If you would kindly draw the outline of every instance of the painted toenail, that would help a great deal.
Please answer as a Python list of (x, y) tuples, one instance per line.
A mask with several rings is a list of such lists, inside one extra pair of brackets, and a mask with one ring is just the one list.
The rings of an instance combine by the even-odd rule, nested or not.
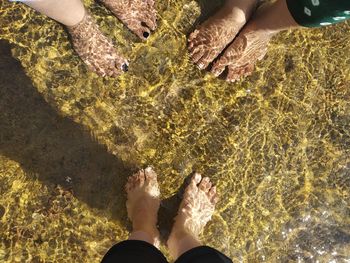
[(122, 66), (122, 70), (125, 72), (129, 71), (128, 70), (128, 64), (126, 63), (125, 62)]
[(146, 38), (148, 38), (150, 34), (148, 32), (144, 32), (143, 34), (144, 38), (148, 39)]

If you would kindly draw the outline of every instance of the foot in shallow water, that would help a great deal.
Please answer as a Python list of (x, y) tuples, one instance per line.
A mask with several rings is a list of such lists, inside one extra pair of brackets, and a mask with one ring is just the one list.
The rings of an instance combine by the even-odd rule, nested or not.
[(132, 31), (143, 40), (147, 39), (150, 36), (151, 32), (155, 30), (157, 26), (157, 14), (154, 5), (154, 0), (100, 0), (105, 6), (111, 10), (113, 14), (117, 17)]
[(257, 0), (227, 0), (225, 4), (215, 15), (211, 17), (196, 29), (189, 37), (189, 47), (190, 55), (194, 63), (196, 63), (200, 69), (204, 69), (208, 67), (211, 62), (230, 44), (240, 30), (249, 19), (257, 3)]
[(218, 199), (216, 191), (216, 187), (213, 187), (208, 177), (204, 177), (203, 180), (201, 175), (196, 173), (192, 178), (190, 183), (188, 187), (186, 188), (183, 199), (181, 204), (171, 233), (168, 242), (168, 244), (172, 242), (175, 239), (179, 240), (182, 237), (189, 234), (198, 240), (198, 237), (204, 229), (205, 225), (209, 222), (214, 212), (216, 203), (218, 202)]
[(68, 31), (71, 36), (74, 48), (78, 54), (91, 70), (102, 76), (111, 76), (115, 77), (128, 70), (128, 61), (116, 51), (111, 41), (101, 32), (96, 23), (89, 13), (86, 13), (82, 21), (75, 26), (67, 27)]
[(242, 77), (245, 77), (249, 75), (253, 72), (256, 62), (264, 58), (267, 52), (268, 45), (275, 32), (265, 30), (259, 24), (255, 18), (266, 5), (260, 7), (249, 22), (245, 26), (236, 38), (223, 54), (213, 65), (211, 72), (218, 77), (227, 69), (227, 73), (226, 80), (230, 82), (234, 82)]
[(133, 227), (133, 231), (141, 231), (145, 232), (150, 235), (151, 239), (157, 244), (159, 239), (159, 233), (157, 229), (157, 220), (158, 212), (160, 204), (160, 193), (156, 174), (150, 166), (144, 170), (141, 170), (132, 176), (130, 176), (127, 183), (125, 187), (127, 194), (127, 201), (126, 205), (129, 219), (132, 221)]

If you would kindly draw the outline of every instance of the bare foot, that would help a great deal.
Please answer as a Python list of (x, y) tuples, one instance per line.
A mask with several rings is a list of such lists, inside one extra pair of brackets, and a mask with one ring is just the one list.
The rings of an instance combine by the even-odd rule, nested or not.
[(205, 69), (225, 48), (235, 37), (241, 28), (242, 28), (249, 18), (255, 7), (257, 2), (256, 0), (227, 0), (226, 4), (213, 16), (206, 21), (189, 36), (189, 47), (190, 55), (194, 63), (196, 63), (200, 69)]
[(144, 170), (141, 170), (132, 176), (130, 176), (127, 183), (125, 187), (127, 194), (127, 201), (126, 205), (129, 219), (132, 221), (133, 227), (133, 231), (141, 231), (146, 233), (150, 236), (153, 241), (152, 244), (157, 244), (159, 240), (159, 233), (157, 229), (157, 217), (160, 204), (160, 198), (159, 200), (160, 193), (156, 173), (149, 167)]
[(91, 70), (102, 76), (111, 76), (115, 77), (119, 75), (124, 71), (127, 71), (128, 67), (128, 63), (126, 59), (121, 56), (115, 49), (112, 43), (100, 30), (94, 20), (89, 13), (86, 12), (85, 16), (81, 22), (74, 26), (67, 28), (72, 38), (74, 48), (78, 54)]
[(252, 30), (248, 27), (243, 29), (243, 30), (234, 41), (227, 49), (217, 62), (215, 62), (211, 70), (214, 75), (218, 77), (224, 72), (226, 68), (228, 69), (227, 73), (226, 80), (230, 82), (234, 82), (242, 77), (248, 76), (253, 72), (254, 68), (256, 62), (264, 58), (267, 52), (268, 44), (272, 36), (268, 33), (262, 31), (258, 31)]
[(210, 220), (214, 212), (216, 203), (218, 202), (218, 198), (216, 192), (216, 188), (212, 187), (212, 183), (208, 177), (204, 177), (203, 180), (201, 175), (196, 173), (192, 178), (190, 185), (186, 188), (184, 196), (181, 204), (171, 233), (167, 244), (175, 242), (173, 240), (181, 240), (184, 236), (189, 235), (193, 237), (198, 240), (198, 238), (205, 226)]
[(145, 40), (150, 36), (151, 30), (153, 31), (156, 29), (157, 25), (156, 26), (157, 14), (154, 5), (154, 0), (100, 0), (104, 5), (112, 11), (114, 15), (120, 19), (127, 27), (142, 39)]
[(263, 11), (270, 7), (266, 4), (260, 7), (249, 22), (245, 26), (230, 46), (226, 50), (223, 54), (213, 65), (211, 71), (214, 75), (219, 76), (227, 69), (226, 81), (234, 82), (242, 77), (250, 75), (254, 69), (256, 62), (262, 59), (266, 55), (269, 42), (274, 35), (280, 31), (276, 30), (268, 30), (269, 25), (265, 25), (267, 22), (259, 22), (264, 15)]

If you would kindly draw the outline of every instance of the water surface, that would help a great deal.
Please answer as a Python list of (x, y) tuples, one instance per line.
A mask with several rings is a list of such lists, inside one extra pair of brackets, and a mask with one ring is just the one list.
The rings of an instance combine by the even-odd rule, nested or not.
[[(267, 58), (259, 63), (253, 75), (241, 82), (230, 84), (199, 71), (190, 61), (186, 48), (186, 37), (192, 29), (201, 13), (200, 3), (188, 0), (158, 1), (157, 8), (160, 14), (159, 29), (146, 43), (142, 43), (105, 9), (92, 1), (85, 1), (104, 32), (112, 38), (123, 53), (132, 61), (129, 72), (117, 79), (99, 77), (88, 71), (72, 49), (66, 33), (62, 26), (22, 5), (0, 0), (0, 37), (12, 44), (12, 54), (22, 66), (11, 57), (6, 42), (1, 42), (0, 81), (0, 262), (98, 262), (111, 245), (127, 237), (129, 225), (126, 219), (124, 185), (126, 178), (137, 168), (151, 163), (159, 174), (163, 202), (159, 222), (162, 235), (166, 236), (179, 198), (178, 191), (185, 179), (195, 170), (211, 177), (216, 184), (222, 197), (212, 221), (205, 230), (202, 240), (229, 255), (236, 262), (350, 262), (350, 251), (350, 25), (346, 23), (321, 29), (286, 32), (273, 39)], [(203, 18), (216, 7), (203, 1)]]

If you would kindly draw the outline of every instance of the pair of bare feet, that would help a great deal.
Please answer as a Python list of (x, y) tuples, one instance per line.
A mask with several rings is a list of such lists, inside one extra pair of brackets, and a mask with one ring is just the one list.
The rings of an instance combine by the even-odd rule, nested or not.
[(258, 19), (261, 7), (255, 12), (258, 0), (227, 0), (225, 4), (217, 13), (202, 24), (189, 36), (189, 49), (192, 60), (197, 64), (200, 69), (205, 69), (212, 65), (210, 71), (217, 77), (221, 75), (228, 81), (233, 82), (242, 77), (250, 75), (254, 68), (256, 62), (264, 57), (267, 51), (268, 44), (273, 34), (264, 30), (260, 30)]
[[(197, 172), (192, 178), (190, 183), (187, 187), (170, 235), (167, 243), (171, 256), (175, 259), (192, 248), (200, 246), (199, 237), (205, 226), (210, 220), (214, 212), (215, 206), (218, 200), (216, 189), (207, 177), (203, 178)], [(126, 187), (127, 197), (127, 206), (128, 216), (132, 222), (133, 230), (129, 239), (133, 240), (142, 240), (157, 246), (159, 245), (159, 232), (157, 228), (157, 221), (158, 211), (160, 204), (160, 193), (156, 173), (149, 167), (129, 177)]]
[[(219, 57), (213, 65), (211, 70), (217, 77), (227, 69), (226, 81), (234, 81), (243, 76), (249, 75), (253, 70), (255, 62), (260, 59), (265, 55), (270, 37), (270, 35), (256, 29), (252, 26), (254, 23), (254, 18), (244, 27), (254, 11), (257, 4), (257, 0), (227, 0), (223, 8), (204, 23), (189, 36), (189, 46), (190, 54), (194, 62), (198, 64), (199, 68), (204, 69), (208, 67), (215, 59)], [(74, 26), (69, 26), (68, 30), (71, 36), (74, 47), (78, 54), (91, 70), (102, 76), (108, 76), (115, 77), (128, 70), (128, 61), (119, 53), (115, 49), (110, 39), (105, 36), (99, 29), (97, 25), (89, 13), (86, 13), (82, 21)], [(154, 0), (99, 0), (132, 31), (142, 39), (147, 39), (152, 31), (156, 29), (156, 11), (154, 5)], [(243, 27), (243, 31), (239, 32)], [(219, 56), (223, 51), (223, 55)]]
[[(101, 76), (108, 76), (115, 77), (128, 70), (128, 61), (115, 49), (111, 40), (102, 33), (94, 20), (88, 12), (86, 11), (82, 20), (76, 25), (67, 27), (72, 39), (73, 45), (78, 54), (90, 69)], [(98, 0), (103, 4), (133, 32), (143, 40), (146, 40), (156, 28), (157, 15), (154, 5), (154, 0)]]
[[(272, 36), (282, 30), (298, 26), (289, 12), (285, 0), (278, 0), (271, 4), (262, 5), (255, 11), (258, 0), (226, 0), (225, 5), (212, 17), (206, 21), (189, 36), (189, 50), (192, 58), (199, 68), (204, 69), (212, 65), (211, 72), (216, 76), (224, 75), (227, 81), (233, 82), (244, 76), (251, 75), (256, 62), (265, 56), (268, 44)], [(74, 26), (69, 26), (68, 29), (72, 37), (75, 49), (90, 69), (102, 76), (111, 76), (115, 77), (128, 70), (128, 61), (115, 50), (111, 41), (102, 34), (95, 22), (87, 12), (81, 22)], [(154, 7), (154, 0), (99, 0), (106, 6), (131, 30), (143, 40), (147, 39), (152, 31), (156, 30), (156, 11)]]

